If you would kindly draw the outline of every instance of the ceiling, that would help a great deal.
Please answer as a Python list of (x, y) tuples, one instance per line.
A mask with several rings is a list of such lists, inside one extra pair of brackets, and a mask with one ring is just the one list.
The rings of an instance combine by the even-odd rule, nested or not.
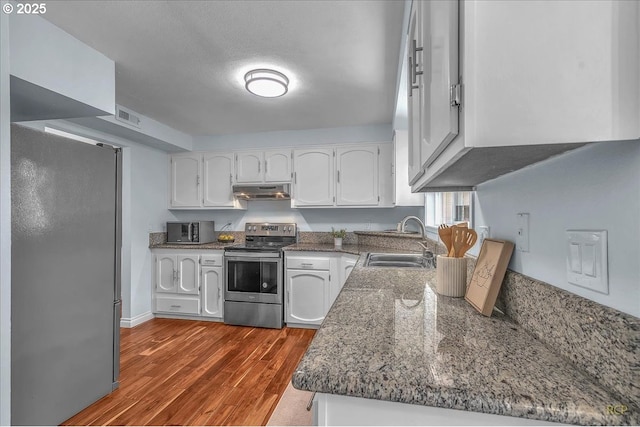
[[(213, 135), (392, 123), (396, 100), (397, 78), (405, 1), (400, 0), (340, 1), (323, 0), (293, 1), (54, 1), (47, 3), (46, 19), (116, 62), (116, 103), (191, 135)], [(289, 93), (279, 98), (260, 98), (244, 90), (243, 75), (252, 68), (271, 67), (287, 74), (291, 81)]]

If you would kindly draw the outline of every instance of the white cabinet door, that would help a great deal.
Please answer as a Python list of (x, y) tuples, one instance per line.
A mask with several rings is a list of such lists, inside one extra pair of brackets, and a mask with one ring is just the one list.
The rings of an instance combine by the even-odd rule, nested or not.
[(286, 322), (291, 323), (320, 325), (324, 318), (329, 308), (329, 298), (330, 286), (329, 279), (330, 271), (299, 270), (287, 269), (286, 276), (286, 290), (287, 294), (286, 313)]
[(284, 151), (280, 150), (264, 151), (264, 182), (290, 182), (292, 173), (291, 164), (291, 151), (289, 150)]
[(239, 183), (259, 183), (263, 182), (263, 152), (256, 152), (242, 152), (236, 154), (236, 181)]
[(176, 257), (173, 255), (167, 255), (164, 254), (155, 256), (155, 270), (154, 274), (155, 286), (155, 291), (160, 292), (173, 293), (177, 292), (177, 280), (176, 273), (177, 275)]
[(330, 308), (337, 297), (356, 264), (359, 257), (358, 255), (342, 254), (339, 260), (338, 280), (331, 280), (331, 289), (330, 302), (329, 306)]
[(318, 148), (314, 149), (294, 150), (294, 196), (293, 207), (306, 206), (333, 206), (335, 203), (335, 196), (334, 189), (335, 185), (334, 174), (334, 149), (329, 149)]
[(171, 155), (170, 164), (171, 168), (170, 199), (170, 207), (201, 207), (201, 189), (200, 185), (201, 167), (201, 156), (196, 154), (182, 155)]
[(418, 44), (422, 46), (422, 60), (419, 68), (423, 71), (421, 88), (423, 92), (421, 99), (421, 114), (420, 163), (423, 168), (427, 167), (448, 145), (458, 135), (458, 123), (459, 109), (458, 105), (452, 102), (452, 88), (459, 82), (458, 65), (458, 1), (420, 1), (418, 6), (419, 20), (421, 27), (422, 40)]
[(369, 145), (360, 147), (338, 147), (336, 151), (337, 161), (337, 200), (336, 204), (339, 206), (373, 206), (378, 205), (379, 197), (378, 165), (379, 149), (377, 145), (372, 146)]
[(190, 255), (177, 255), (178, 275), (177, 273), (178, 281), (177, 292), (184, 294), (199, 294), (200, 286), (199, 263), (199, 255), (192, 256)]
[(232, 188), (232, 184), (234, 171), (234, 156), (230, 153), (209, 153), (203, 155), (203, 206), (209, 207), (226, 206), (234, 206), (234, 200)]
[(411, 10), (409, 30), (407, 41), (407, 68), (408, 122), (409, 141), (408, 158), (408, 179), (410, 185), (423, 175), (422, 165), (420, 157), (421, 139), (421, 99), (423, 95), (422, 84), (422, 77), (418, 75), (417, 65), (418, 55), (416, 51), (417, 43), (421, 40), (418, 22), (418, 9), (421, 2), (413, 1)]
[(222, 297), (223, 275), (223, 267), (202, 267), (201, 271), (202, 275), (202, 316), (218, 318), (223, 318), (223, 301)]

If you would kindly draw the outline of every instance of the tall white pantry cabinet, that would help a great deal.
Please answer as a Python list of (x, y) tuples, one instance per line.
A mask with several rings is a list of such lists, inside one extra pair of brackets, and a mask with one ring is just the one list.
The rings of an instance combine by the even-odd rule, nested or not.
[(409, 178), (414, 190), (469, 189), (484, 181), (591, 142), (640, 139), (640, 63), (639, 2), (633, 1), (440, 1), (413, 0), (409, 24), (407, 46), (410, 147), (410, 167)]

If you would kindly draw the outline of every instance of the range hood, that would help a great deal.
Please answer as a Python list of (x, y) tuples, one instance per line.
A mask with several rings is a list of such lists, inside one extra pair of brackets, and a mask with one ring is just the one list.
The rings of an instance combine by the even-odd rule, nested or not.
[(271, 185), (267, 184), (256, 184), (250, 185), (244, 184), (246, 185), (233, 185), (233, 195), (239, 199), (250, 200), (286, 200), (290, 199), (290, 184), (275, 184)]

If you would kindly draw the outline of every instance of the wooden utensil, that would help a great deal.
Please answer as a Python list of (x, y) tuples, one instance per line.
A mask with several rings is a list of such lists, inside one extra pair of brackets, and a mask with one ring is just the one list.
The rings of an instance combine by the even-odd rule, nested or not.
[(449, 253), (449, 257), (458, 257), (458, 253), (464, 245), (464, 240), (466, 235), (467, 229), (459, 227), (452, 227), (452, 248)]
[(457, 254), (458, 257), (464, 257), (465, 253), (476, 243), (477, 239), (477, 233), (472, 229), (468, 229), (466, 235), (464, 239), (464, 243), (462, 247)]
[(452, 246), (452, 229), (448, 226), (445, 224), (441, 224), (438, 229), (438, 233), (440, 238), (445, 246), (447, 250), (447, 255), (450, 251)]

